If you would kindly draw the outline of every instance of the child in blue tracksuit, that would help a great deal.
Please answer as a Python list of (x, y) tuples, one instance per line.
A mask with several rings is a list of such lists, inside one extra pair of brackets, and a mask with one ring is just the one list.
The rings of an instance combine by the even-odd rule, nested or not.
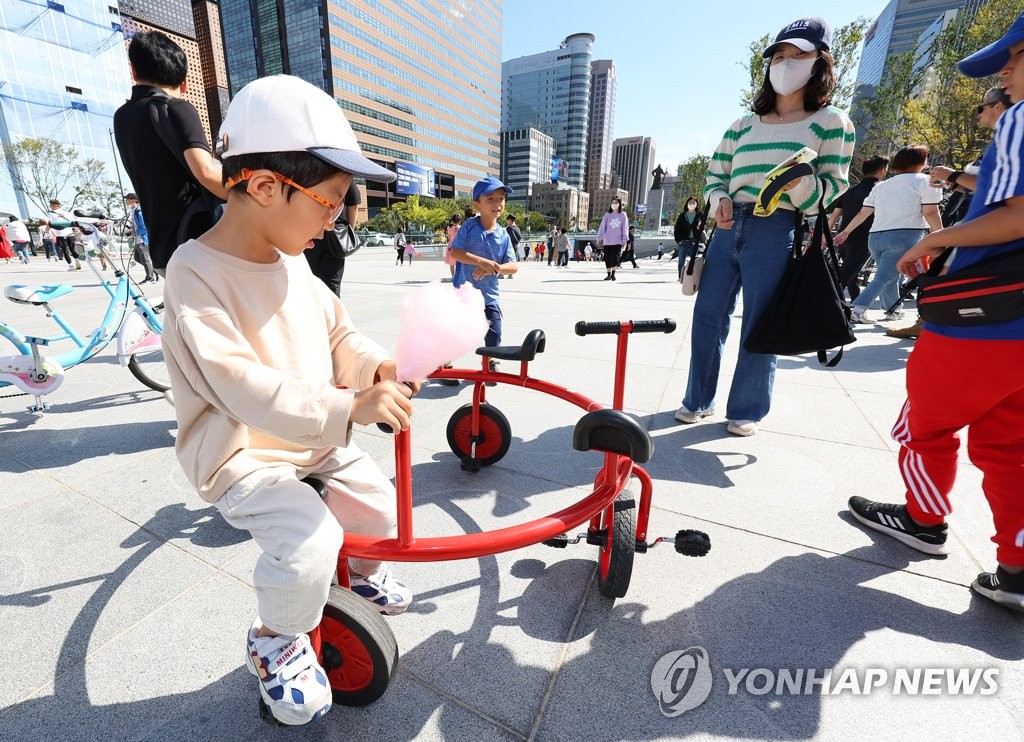
[(512, 189), (493, 176), (487, 176), (476, 183), (473, 190), (473, 206), (478, 215), (466, 220), (450, 245), (449, 254), (457, 263), (452, 285), (457, 288), (468, 282), (483, 294), (489, 328), (485, 338), (485, 346), (490, 347), (500, 346), (502, 329), (502, 315), (499, 303), (498, 276), (510, 276), (517, 272), (515, 252), (506, 230), (498, 225), (497, 220), (504, 211), (506, 195), (512, 194)]

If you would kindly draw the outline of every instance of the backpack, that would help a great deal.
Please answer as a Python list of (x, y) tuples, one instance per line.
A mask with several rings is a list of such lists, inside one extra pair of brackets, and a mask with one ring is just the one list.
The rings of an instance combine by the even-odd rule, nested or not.
[[(173, 154), (182, 166), (187, 177), (187, 206), (175, 231), (175, 246), (179, 246), (189, 240), (199, 236), (209, 229), (218, 221), (223, 210), (223, 203), (196, 181), (187, 163), (176, 131), (171, 123), (168, 112), (170, 96), (163, 94), (157, 94), (150, 99), (149, 108), (150, 119), (154, 129), (167, 149)], [(152, 253), (154, 268), (165, 268), (170, 255), (159, 255)]]

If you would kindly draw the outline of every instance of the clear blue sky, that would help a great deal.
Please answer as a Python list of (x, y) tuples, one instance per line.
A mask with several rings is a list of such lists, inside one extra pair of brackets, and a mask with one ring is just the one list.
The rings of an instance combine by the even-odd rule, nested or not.
[(787, 23), (803, 16), (822, 15), (835, 29), (862, 15), (874, 20), (889, 0), (860, 0), (843, 4), (807, 0), (734, 0), (730, 2), (696, 2), (692, 0), (634, 0), (630, 2), (599, 0), (505, 0), (504, 9), (502, 61), (553, 49), (570, 33), (587, 32), (595, 34), (594, 59), (614, 59), (618, 84), (614, 137), (653, 136), (657, 147), (656, 159), (673, 175), (678, 163), (695, 154), (710, 154), (731, 122), (741, 113), (739, 94), (746, 84), (746, 73), (740, 65), (750, 42), (769, 32), (773, 36)]

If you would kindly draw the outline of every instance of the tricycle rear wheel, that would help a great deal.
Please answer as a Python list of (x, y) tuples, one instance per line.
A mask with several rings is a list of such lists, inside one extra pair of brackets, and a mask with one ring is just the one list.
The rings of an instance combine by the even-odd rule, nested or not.
[[(480, 432), (481, 440), (477, 442), (475, 459), (483, 466), (491, 465), (502, 459), (508, 452), (511, 441), (511, 427), (503, 413), (494, 406), (487, 403), (480, 403)], [(458, 409), (449, 420), (446, 433), (450, 449), (461, 459), (472, 458), (472, 403), (467, 403)]]

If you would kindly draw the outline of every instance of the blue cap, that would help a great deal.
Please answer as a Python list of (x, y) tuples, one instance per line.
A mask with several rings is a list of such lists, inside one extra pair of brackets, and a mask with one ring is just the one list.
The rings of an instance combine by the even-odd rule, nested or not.
[(832, 42), (832, 30), (828, 23), (820, 17), (804, 17), (789, 24), (778, 33), (773, 43), (762, 53), (765, 58), (773, 56), (777, 46), (782, 43), (789, 43), (806, 52), (814, 50), (830, 49)]
[(1005, 66), (1009, 59), (1009, 48), (1014, 45), (1024, 40), (1024, 13), (1021, 13), (1003, 36), (993, 43), (962, 60), (958, 64), (959, 69), (966, 77), (977, 78), (986, 77), (996, 74)]
[(482, 196), (487, 195), (499, 189), (504, 189), (507, 195), (513, 194), (513, 189), (505, 185), (496, 176), (487, 176), (476, 183), (473, 189), (473, 200), (475, 201)]

